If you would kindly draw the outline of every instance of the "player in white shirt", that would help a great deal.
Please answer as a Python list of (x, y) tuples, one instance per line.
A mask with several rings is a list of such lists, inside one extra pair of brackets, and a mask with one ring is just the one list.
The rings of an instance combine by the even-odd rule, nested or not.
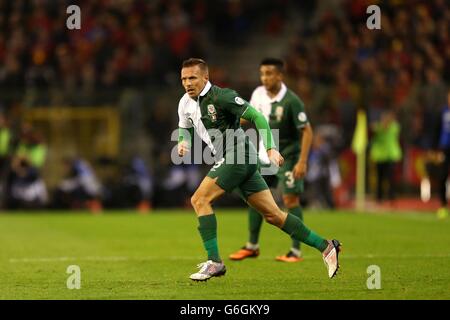
[[(267, 58), (260, 63), (260, 77), (262, 85), (256, 88), (253, 93), (249, 103), (265, 116), (273, 132), (278, 129), (279, 137), (279, 149), (285, 160), (276, 175), (265, 175), (264, 177), (269, 186), (274, 188), (281, 182), (283, 190), (283, 203), (288, 212), (303, 220), (303, 215), (300, 204), (299, 195), (303, 190), (303, 179), (306, 173), (308, 156), (313, 136), (313, 132), (306, 115), (303, 103), (295, 93), (286, 87), (283, 81), (283, 72), (284, 66), (283, 61), (275, 58)], [(250, 206), (249, 211), (249, 239), (245, 246), (228, 257), (233, 260), (241, 260), (259, 255), (259, 247), (258, 240), (263, 220), (261, 214)], [(299, 241), (292, 239), (292, 245), (288, 253), (284, 255), (277, 256), (275, 260), (286, 262), (300, 262), (302, 258)], [(270, 162), (265, 149), (259, 147), (259, 159), (262, 167), (268, 166)]]

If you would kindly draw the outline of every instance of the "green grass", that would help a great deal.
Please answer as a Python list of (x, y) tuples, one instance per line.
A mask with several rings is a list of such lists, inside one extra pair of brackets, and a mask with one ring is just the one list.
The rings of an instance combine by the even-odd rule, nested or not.
[[(226, 277), (214, 278), (205, 283), (192, 283), (187, 276), (196, 270), (196, 264), (206, 260), (197, 230), (197, 221), (192, 211), (156, 211), (144, 217), (131, 212), (107, 212), (99, 216), (77, 213), (0, 214), (0, 299), (242, 299), (450, 299), (450, 220), (438, 220), (432, 214), (357, 214), (349, 212), (306, 212), (305, 217), (307, 225), (321, 235), (338, 238), (343, 244), (340, 275), (329, 280), (320, 254), (314, 249), (303, 246), (305, 259), (302, 263), (288, 264), (273, 261), (276, 255), (287, 252), (291, 242), (283, 232), (266, 224), (262, 227), (261, 252), (260, 258), (238, 262), (228, 261), (227, 255), (242, 246), (247, 238), (247, 218), (244, 210), (217, 210), (220, 252), (225, 259), (228, 271)], [(69, 275), (65, 272), (69, 265), (78, 265), (81, 269), (81, 290), (68, 290), (65, 284)], [(366, 284), (368, 276), (366, 270), (369, 265), (378, 265), (381, 269), (381, 290), (368, 290)]]

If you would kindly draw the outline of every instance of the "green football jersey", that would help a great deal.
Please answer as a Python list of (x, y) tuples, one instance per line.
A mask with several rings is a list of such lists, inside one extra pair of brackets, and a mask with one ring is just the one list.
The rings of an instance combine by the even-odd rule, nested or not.
[(236, 152), (237, 149), (243, 150), (247, 153), (250, 152), (256, 155), (256, 150), (249, 140), (240, 126), (240, 118), (251, 104), (243, 99), (233, 90), (212, 85), (208, 82), (204, 89), (196, 101), (192, 99), (186, 94), (181, 99), (179, 105), (179, 116), (180, 120), (179, 125), (180, 128), (189, 128), (193, 126), (198, 134), (213, 151), (214, 154), (223, 157), (228, 151)]
[(308, 120), (305, 111), (304, 104), (298, 96), (294, 92), (289, 89), (287, 89), (286, 93), (282, 99), (271, 103), (271, 111), (269, 117), (269, 124), (272, 130), (279, 129), (279, 149), (281, 154), (285, 157), (298, 156), (300, 152), (300, 142), (299, 129), (308, 124)]
[(199, 102), (201, 114), (201, 120), (207, 130), (214, 129), (218, 129), (221, 133), (225, 133), (227, 129), (237, 130), (240, 126), (240, 118), (249, 105), (246, 101), (239, 97), (235, 91), (227, 88), (222, 88), (213, 85), (206, 95), (199, 97)]

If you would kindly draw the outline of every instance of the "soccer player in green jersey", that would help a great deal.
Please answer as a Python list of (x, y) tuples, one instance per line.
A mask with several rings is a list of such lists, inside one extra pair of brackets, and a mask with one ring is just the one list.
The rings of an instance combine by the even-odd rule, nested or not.
[(191, 149), (194, 130), (210, 148), (216, 162), (191, 198), (192, 205), (197, 215), (199, 224), (198, 229), (208, 256), (207, 261), (197, 265), (200, 269), (195, 273), (191, 274), (190, 279), (197, 281), (205, 281), (212, 277), (223, 276), (227, 270), (220, 256), (217, 241), (217, 221), (211, 204), (226, 192), (231, 192), (236, 189), (246, 200), (249, 205), (262, 214), (267, 222), (281, 229), (293, 238), (314, 247), (321, 253), (331, 279), (339, 269), (338, 257), (341, 244), (336, 240), (326, 240), (306, 227), (298, 217), (292, 214), (283, 212), (276, 204), (270, 191), (258, 169), (256, 150), (240, 126), (240, 118), (254, 123), (262, 138), (270, 161), (278, 166), (283, 164), (284, 159), (276, 149), (269, 125), (262, 114), (257, 111), (233, 90), (218, 87), (210, 83), (207, 63), (200, 59), (191, 58), (183, 62), (181, 72), (181, 82), (186, 92), (180, 100), (178, 108), (179, 120), (178, 156), (183, 156)]
[[(303, 216), (300, 204), (299, 195), (303, 190), (303, 179), (306, 173), (308, 156), (313, 136), (313, 132), (305, 112), (304, 105), (300, 98), (283, 83), (283, 74), (284, 64), (282, 60), (274, 58), (265, 58), (260, 65), (260, 79), (262, 84), (253, 91), (250, 103), (268, 120), (271, 129), (279, 129), (279, 149), (285, 160), (277, 174), (273, 176), (269, 175), (263, 176), (269, 186), (275, 188), (280, 181), (282, 185), (283, 203), (288, 212), (296, 216), (303, 221)], [(241, 260), (259, 255), (259, 248), (258, 241), (263, 218), (254, 208), (249, 207), (249, 239), (244, 247), (228, 257), (233, 260)], [(286, 255), (277, 256), (275, 260), (286, 262), (297, 262), (302, 260), (299, 240), (292, 239), (292, 246)], [(269, 165), (270, 163), (261, 140), (260, 142), (259, 155), (260, 162), (264, 165)]]

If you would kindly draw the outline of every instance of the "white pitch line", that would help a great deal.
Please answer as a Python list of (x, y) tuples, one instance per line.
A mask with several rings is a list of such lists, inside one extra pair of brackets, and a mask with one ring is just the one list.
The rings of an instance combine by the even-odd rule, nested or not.
[(30, 262), (55, 262), (72, 261), (76, 260), (93, 261), (124, 261), (130, 259), (126, 257), (97, 257), (93, 256), (93, 257), (52, 257), (30, 258), (13, 258), (9, 259), (10, 264), (11, 263)]
[[(54, 262), (77, 261), (102, 261), (109, 262), (132, 261), (147, 261), (176, 260), (199, 261), (205, 258), (203, 257), (181, 256), (157, 257), (134, 257), (112, 256), (90, 256), (86, 257), (50, 257), (28, 258), (13, 258), (9, 259), (9, 263), (21, 263), (44, 262)], [(450, 258), (450, 253), (446, 254), (428, 254), (418, 255), (420, 254), (412, 255), (377, 255), (373, 254), (361, 255), (347, 255), (343, 254), (339, 257), (344, 260), (350, 259), (354, 260), (363, 259), (377, 259), (390, 258), (401, 259), (424, 258)], [(274, 257), (259, 257), (258, 260), (274, 260)], [(310, 255), (304, 257), (304, 259), (316, 259), (318, 256), (308, 256)]]

